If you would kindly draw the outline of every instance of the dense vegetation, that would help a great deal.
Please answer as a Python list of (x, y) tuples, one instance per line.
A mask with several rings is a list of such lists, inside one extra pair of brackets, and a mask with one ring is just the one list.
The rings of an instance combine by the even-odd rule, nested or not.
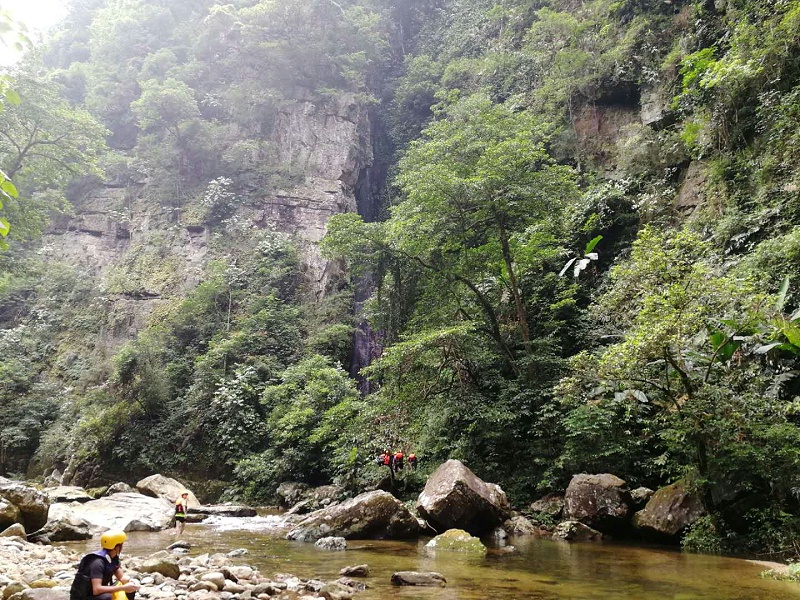
[[(800, 505), (800, 293), (793, 277), (800, 266), (800, 3), (768, 0), (672, 2), (532, 0), (237, 0), (225, 5), (203, 0), (73, 0), (67, 23), (0, 84), (0, 169), (17, 187), (1, 198), (11, 247), (0, 256), (0, 415), (0, 470), (33, 476), (65, 467), (89, 485), (159, 471), (199, 480), (218, 480), (215, 489), (252, 501), (269, 501), (280, 481), (336, 482), (356, 490), (382, 478), (369, 457), (387, 447), (417, 452), (427, 470), (449, 456), (463, 459), (485, 479), (501, 483), (518, 505), (563, 486), (576, 471), (613, 472), (634, 485), (658, 486), (685, 477), (710, 512), (684, 540), (689, 547), (713, 551), (793, 552)], [(345, 97), (372, 108), (378, 163), (390, 167), (386, 185), (373, 187), (382, 209), (377, 221), (351, 213), (331, 217), (322, 251), (347, 263), (351, 280), (334, 280), (321, 301), (308, 292), (301, 241), (267, 227), (254, 232), (238, 216), (261, 196), (304, 182), (303, 166), (286, 161), (269, 137), (283, 108), (300, 98), (326, 107)], [(153, 231), (136, 241), (126, 259), (101, 276), (61, 262), (39, 237), (49, 217), (69, 212), (103, 184), (125, 187), (129, 219), (134, 200), (152, 207)], [(365, 397), (347, 372), (355, 328), (354, 299), (365, 275), (376, 284), (363, 312), (384, 351), (363, 373), (372, 383)], [(205, 268), (189, 285), (169, 252), (181, 228), (195, 225), (214, 231)], [(122, 299), (160, 299), (132, 340), (119, 343), (131, 326), (118, 314)]]

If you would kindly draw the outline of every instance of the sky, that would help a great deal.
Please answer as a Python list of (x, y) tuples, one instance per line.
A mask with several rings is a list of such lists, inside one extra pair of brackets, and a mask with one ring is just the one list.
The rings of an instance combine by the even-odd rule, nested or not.
[[(25, 24), (31, 33), (30, 37), (35, 40), (49, 28), (66, 15), (67, 0), (0, 0), (0, 10), (7, 10), (15, 20)], [(0, 65), (13, 63), (18, 57), (14, 55), (13, 51), (0, 45)]]

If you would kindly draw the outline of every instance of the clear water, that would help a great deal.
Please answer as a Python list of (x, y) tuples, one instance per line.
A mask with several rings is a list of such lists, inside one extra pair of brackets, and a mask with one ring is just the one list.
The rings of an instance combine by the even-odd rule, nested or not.
[[(216, 518), (199, 525), (188, 525), (181, 538), (193, 544), (190, 556), (208, 552), (226, 552), (238, 548), (248, 548), (248, 555), (233, 560), (256, 567), (267, 577), (287, 572), (304, 578), (337, 579), (341, 567), (367, 563), (370, 568), (367, 591), (356, 595), (357, 599), (450, 600), (752, 600), (800, 599), (800, 584), (762, 579), (757, 575), (765, 568), (739, 559), (688, 554), (669, 549), (629, 545), (620, 543), (574, 544), (527, 537), (509, 540), (519, 551), (509, 555), (492, 549), (484, 559), (428, 555), (424, 549), (425, 540), (409, 542), (385, 541), (348, 541), (348, 550), (337, 552), (318, 549), (311, 543), (288, 542), (275, 532), (280, 517), (263, 516), (251, 518)], [(130, 532), (123, 555), (144, 555), (163, 549), (176, 539), (172, 532)], [(435, 571), (444, 575), (448, 583), (446, 588), (393, 587), (390, 583), (391, 573), (400, 570)], [(69, 543), (80, 550), (92, 548), (96, 542)]]

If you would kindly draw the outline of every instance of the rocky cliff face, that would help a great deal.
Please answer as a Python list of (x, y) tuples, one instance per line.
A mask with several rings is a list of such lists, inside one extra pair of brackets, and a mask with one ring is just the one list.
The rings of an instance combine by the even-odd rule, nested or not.
[[(147, 196), (147, 180), (124, 187), (106, 185), (89, 191), (75, 199), (75, 216), (58, 218), (45, 238), (42, 253), (76, 266), (101, 281), (101, 292), (112, 304), (107, 344), (111, 346), (136, 334), (159, 303), (184, 294), (198, 283), (206, 263), (213, 254), (210, 250), (212, 231), (204, 224), (190, 223), (171, 199), (155, 202)], [(257, 229), (270, 228), (296, 236), (304, 258), (306, 275), (317, 298), (322, 298), (332, 277), (342, 272), (339, 265), (330, 263), (319, 256), (318, 243), (324, 235), (328, 219), (336, 213), (356, 211), (355, 189), (362, 171), (372, 163), (371, 128), (367, 109), (354, 96), (344, 95), (323, 105), (302, 97), (286, 103), (276, 116), (274, 132), (269, 142), (275, 146), (279, 161), (303, 176), (303, 182), (288, 189), (274, 189), (245, 197), (234, 215), (239, 227)]]

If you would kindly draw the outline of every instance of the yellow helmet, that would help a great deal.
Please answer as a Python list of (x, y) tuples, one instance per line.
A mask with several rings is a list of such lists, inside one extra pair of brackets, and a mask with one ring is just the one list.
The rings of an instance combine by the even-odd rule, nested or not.
[(101, 536), (101, 548), (109, 550), (115, 548), (119, 544), (126, 542), (127, 537), (125, 532), (121, 530), (110, 530), (105, 532)]

